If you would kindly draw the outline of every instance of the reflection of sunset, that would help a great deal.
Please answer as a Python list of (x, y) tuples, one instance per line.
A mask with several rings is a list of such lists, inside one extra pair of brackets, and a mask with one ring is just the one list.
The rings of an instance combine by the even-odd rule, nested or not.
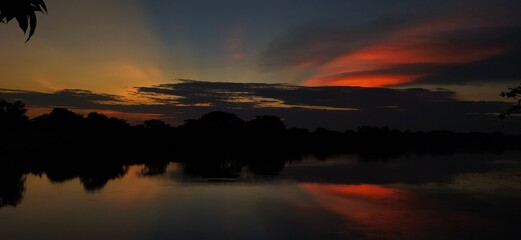
[(383, 187), (382, 186), (365, 184), (355, 185), (330, 185), (308, 184), (301, 185), (304, 189), (314, 191), (314, 190), (323, 191), (333, 194), (338, 195), (342, 195), (354, 197), (375, 198), (384, 198), (395, 197), (399, 196), (401, 192), (395, 189)]
[(431, 231), (435, 240), (435, 233), (439, 231), (447, 231), (471, 224), (478, 227), (481, 221), (474, 216), (460, 212), (453, 212), (443, 211), (440, 205), (409, 190), (365, 184), (359, 185), (348, 185), (306, 183), (300, 184), (301, 188), (315, 198), (320, 206), (344, 219), (348, 227), (363, 230), (370, 238), (374, 237), (378, 238), (384, 236), (389, 239), (418, 239)]
[[(147, 178), (140, 175), (141, 169), (143, 168), (142, 164), (128, 167), (127, 173), (122, 180), (118, 181), (113, 181), (107, 184), (105, 191), (109, 193), (103, 195), (103, 200), (112, 203), (117, 203), (136, 204), (144, 202), (152, 202), (157, 199), (160, 192), (160, 188), (157, 185), (158, 180), (153, 178)], [(130, 188), (127, 186), (133, 186)]]

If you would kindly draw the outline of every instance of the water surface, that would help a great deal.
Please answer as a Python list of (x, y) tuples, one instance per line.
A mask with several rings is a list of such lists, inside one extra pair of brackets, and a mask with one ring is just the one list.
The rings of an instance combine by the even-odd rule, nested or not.
[(3, 239), (265, 239), (521, 239), (521, 153), (487, 154), (460, 154), (435, 156), (408, 155), (387, 159), (368, 159), (355, 155), (333, 156), (320, 160), (315, 157), (306, 157), (299, 161), (290, 161), (274, 166), (238, 166), (233, 163), (224, 163), (210, 170), (189, 164), (169, 163), (164, 170), (142, 165), (122, 166), (123, 172), (112, 177), (101, 177), (62, 179), (49, 173), (39, 175), (27, 174), (14, 181), (3, 177), (1, 186), (0, 231)]

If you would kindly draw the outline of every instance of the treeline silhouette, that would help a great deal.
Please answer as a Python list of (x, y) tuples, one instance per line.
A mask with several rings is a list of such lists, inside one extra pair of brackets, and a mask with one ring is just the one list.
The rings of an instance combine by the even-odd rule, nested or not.
[(432, 153), (458, 151), (499, 151), (509, 149), (520, 149), (519, 142), (521, 136), (507, 135), (500, 133), (457, 133), (443, 130), (423, 131), (402, 131), (385, 127), (364, 126), (343, 132), (335, 131), (319, 128), (313, 131), (300, 128), (287, 128), (278, 116), (259, 116), (246, 122), (232, 113), (215, 111), (204, 115), (199, 119), (189, 119), (177, 128), (157, 119), (144, 121), (143, 124), (132, 126), (125, 120), (107, 116), (94, 112), (84, 116), (63, 108), (55, 108), (49, 113), (30, 119), (26, 115), (24, 103), (0, 100), (0, 130), (3, 136), (1, 150), (13, 154), (18, 151), (46, 153), (67, 151), (73, 153), (81, 152), (85, 155), (102, 150), (107, 154), (132, 151), (132, 155), (139, 154), (146, 156), (171, 156), (163, 153), (210, 155), (236, 155), (245, 154), (249, 155), (253, 152), (266, 152), (306, 154), (335, 154), (339, 153), (398, 154), (411, 151)]
[(458, 151), (489, 151), (521, 150), (521, 136), (505, 135), (501, 133), (457, 133), (446, 131), (415, 132), (394, 130), (386, 127), (373, 127), (367, 126), (342, 132), (320, 128), (312, 131), (299, 128), (287, 128), (281, 119), (275, 116), (260, 116), (248, 121), (242, 120), (234, 114), (225, 112), (211, 112), (198, 119), (190, 119), (176, 128), (160, 120), (148, 120), (139, 125), (130, 125), (127, 121), (94, 112), (84, 116), (63, 108), (55, 108), (49, 113), (30, 119), (26, 115), (26, 109), (23, 103), (0, 100), (0, 207), (7, 205), (15, 206), (20, 203), (25, 187), (25, 173), (44, 174), (53, 182), (62, 182), (78, 178), (88, 192), (101, 189), (108, 181), (124, 176), (131, 165), (144, 164), (142, 174), (146, 176), (164, 174), (170, 162), (182, 163), (184, 175), (214, 179), (239, 177), (244, 167), (258, 176), (275, 176), (283, 170), (287, 162), (298, 161), (304, 156), (312, 154), (321, 159), (336, 154), (357, 154), (360, 159), (370, 160), (391, 158), (405, 153), (438, 154), (448, 154)]

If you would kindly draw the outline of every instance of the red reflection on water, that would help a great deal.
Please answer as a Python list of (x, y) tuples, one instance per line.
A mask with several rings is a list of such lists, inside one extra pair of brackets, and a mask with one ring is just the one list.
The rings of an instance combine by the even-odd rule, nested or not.
[(343, 218), (347, 228), (360, 230), (372, 238), (399, 239), (434, 239), (452, 234), (460, 229), (470, 229), (483, 227), (485, 223), (471, 214), (459, 211), (451, 211), (450, 208), (427, 198), (410, 190), (366, 184), (355, 185), (322, 184), (304, 183), (299, 187), (315, 198), (320, 207)]
[(397, 197), (400, 192), (398, 190), (386, 187), (375, 185), (365, 184), (355, 185), (351, 185), (317, 184), (311, 184), (310, 183), (301, 185), (308, 190), (324, 191), (333, 194), (343, 196), (357, 197), (372, 198), (382, 198)]

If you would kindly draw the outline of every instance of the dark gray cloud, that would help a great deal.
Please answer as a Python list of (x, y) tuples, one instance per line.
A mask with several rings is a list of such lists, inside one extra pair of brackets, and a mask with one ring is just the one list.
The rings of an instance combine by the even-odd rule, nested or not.
[(12, 100), (18, 100), (32, 106), (41, 106), (45, 107), (49, 106), (60, 107), (83, 108), (93, 108), (101, 106), (107, 103), (113, 103), (121, 102), (125, 101), (119, 96), (108, 94), (104, 94), (94, 93), (88, 90), (72, 89), (66, 89), (50, 93), (47, 93), (32, 91), (0, 89), (0, 98)]
[[(485, 82), (515, 82), (521, 80), (521, 73), (520, 69), (521, 61), (521, 49), (504, 54), (468, 64), (463, 64), (450, 66), (446, 66), (436, 71), (431, 75), (421, 79), (421, 83), (446, 84), (459, 84)], [(517, 40), (521, 43), (521, 39)]]
[[(279, 84), (235, 83), (208, 82), (186, 80), (173, 84), (165, 84), (153, 87), (137, 88), (137, 94), (152, 95), (157, 99), (176, 99), (162, 107), (178, 111), (184, 108), (183, 112), (201, 114), (206, 111), (217, 110), (233, 111), (246, 118), (250, 118), (260, 114), (273, 114), (283, 117), (290, 126), (313, 128), (320, 126), (337, 129), (345, 129), (363, 125), (388, 126), (405, 129), (448, 129), (466, 131), (497, 131), (504, 130), (509, 131), (514, 129), (501, 129), (501, 123), (494, 114), (508, 107), (507, 103), (499, 102), (459, 101), (454, 92), (442, 89), (434, 91), (420, 88), (402, 89), (346, 87), (307, 87)], [(209, 102), (209, 106), (195, 106)], [(276, 104), (266, 104), (266, 100)]]
[(415, 104), (423, 104), (444, 101), (455, 101), (455, 93), (447, 90), (432, 91), (418, 88), (404, 89), (347, 87), (306, 87), (283, 84), (245, 83), (210, 82), (184, 80), (174, 84), (164, 84), (153, 87), (137, 87), (137, 94), (148, 96), (159, 102), (169, 102), (173, 104), (192, 105), (209, 103), (211, 106), (229, 108), (237, 107), (246, 108), (260, 107), (265, 108), (265, 103), (277, 103), (284, 107), (316, 108), (323, 107), (358, 109), (362, 110), (375, 109), (392, 106), (397, 107), (406, 107)]
[(306, 87), (280, 84), (210, 82), (183, 80), (178, 83), (136, 88), (135, 94), (141, 97), (149, 98), (153, 103), (147, 104), (130, 104), (121, 97), (80, 90), (66, 90), (53, 93), (45, 93), (26, 91), (0, 90), (0, 98), (11, 100), (23, 100), (29, 106), (49, 107), (64, 106), (77, 109), (108, 110), (126, 113), (157, 114), (164, 120), (179, 125), (184, 119), (197, 118), (206, 113), (217, 110), (233, 112), (245, 119), (250, 119), (258, 115), (276, 115), (282, 117), (288, 126), (310, 128), (323, 127), (339, 130), (353, 129), (361, 125), (388, 126), (392, 128), (419, 130), (444, 129), (459, 131), (501, 131), (521, 133), (521, 119), (514, 117), (505, 121), (505, 127), (501, 127), (501, 122), (495, 114), (509, 107), (509, 103), (486, 101), (462, 101), (457, 99), (454, 92), (442, 89), (432, 90), (418, 88), (402, 89), (347, 87)]

